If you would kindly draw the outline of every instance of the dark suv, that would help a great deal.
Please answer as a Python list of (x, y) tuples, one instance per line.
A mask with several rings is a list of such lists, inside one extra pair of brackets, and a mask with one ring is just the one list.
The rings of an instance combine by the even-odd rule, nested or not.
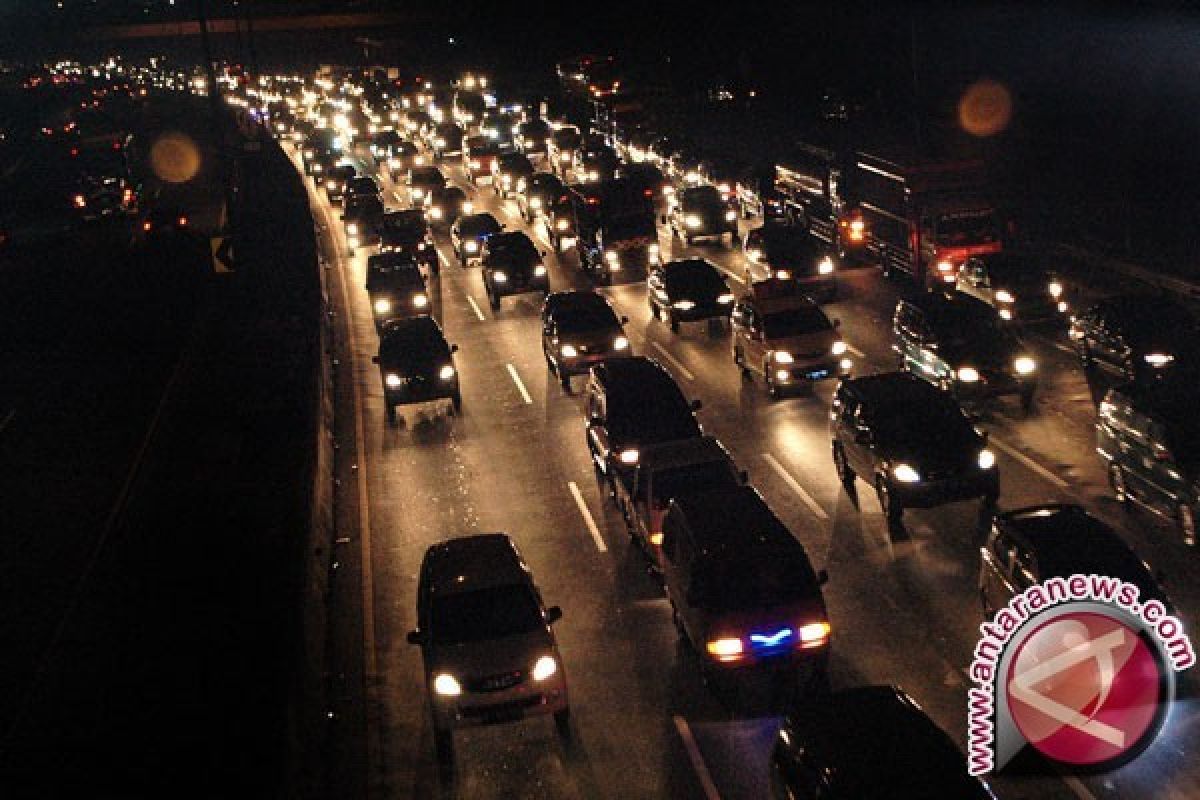
[(1110, 483), (1118, 501), (1130, 507), (1135, 504), (1162, 516), (1176, 524), (1186, 545), (1196, 545), (1196, 515), (1200, 508), (1200, 394), (1192, 375), (1178, 374), (1149, 384), (1129, 384), (1109, 390), (1101, 403), (1096, 424), (1097, 451), (1107, 463)]
[(570, 730), (567, 688), (562, 661), (551, 625), (562, 617), (558, 606), (546, 608), (530, 572), (508, 534), (488, 533), (445, 540), (428, 548), (422, 563), (417, 592), (417, 629), (408, 633), (407, 642), (421, 646), (437, 753), (443, 764), (453, 759), (453, 730), (463, 727), (521, 720), (527, 716), (552, 715), (559, 733), (567, 738)]
[(724, 277), (714, 264), (706, 259), (692, 258), (673, 260), (654, 268), (647, 278), (648, 300), (652, 316), (658, 319), (665, 319), (674, 333), (679, 331), (681, 322), (707, 320), (711, 323), (727, 319), (731, 316), (735, 298)]
[(457, 351), (457, 345), (448, 344), (438, 323), (430, 316), (417, 316), (412, 318), (391, 320), (383, 328), (380, 335), (379, 352), (371, 361), (379, 366), (388, 422), (394, 424), (397, 419), (395, 406), (431, 402), (441, 399), (450, 399), (455, 412), (462, 407), (458, 376), (451, 355)]
[(384, 213), (380, 230), (380, 249), (382, 253), (395, 252), (406, 255), (424, 266), (433, 275), (439, 274), (439, 259), (430, 228), (424, 212), (418, 209), (411, 209)]
[(502, 297), (533, 292), (549, 293), (549, 281), (542, 254), (524, 232), (504, 232), (493, 234), (484, 240), (481, 258), (483, 280), (492, 310), (499, 309)]
[(601, 295), (588, 291), (564, 291), (547, 296), (542, 309), (542, 349), (550, 371), (558, 376), (563, 389), (569, 389), (571, 375), (586, 374), (592, 365), (611, 358), (633, 356), (632, 349), (623, 329), (629, 318), (617, 316), (608, 300)]
[(1024, 412), (1031, 412), (1037, 384), (1037, 363), (1024, 343), (991, 305), (965, 295), (946, 296), (939, 293), (925, 293), (897, 303), (893, 319), (894, 348), (902, 367), (916, 376), (950, 392), (963, 403), (975, 403), (995, 396), (1018, 395)]
[(731, 204), (722, 198), (718, 189), (714, 186), (705, 185), (679, 189), (672, 202), (669, 220), (673, 235), (682, 239), (685, 245), (689, 245), (696, 239), (703, 237), (712, 237), (719, 240), (729, 233), (731, 247), (736, 246), (738, 235), (738, 213)]
[(1000, 488), (994, 453), (986, 447), (986, 436), (977, 431), (951, 395), (907, 373), (886, 373), (841, 381), (834, 395), (830, 425), (833, 461), (840, 481), (849, 492), (857, 475), (872, 484), (878, 494), (879, 504), (890, 523), (899, 523), (905, 507), (927, 508), (974, 497), (983, 497), (985, 513), (993, 510)]
[(632, 467), (638, 463), (640, 446), (701, 436), (702, 431), (694, 412), (701, 408), (700, 401), (688, 402), (672, 377), (656, 360), (637, 356), (606, 361), (592, 367), (586, 391), (586, 435), (587, 445), (596, 469), (612, 481), (615, 470)]
[(1069, 336), (1076, 348), (1084, 369), (1099, 366), (1122, 376), (1125, 380), (1136, 381), (1160, 375), (1169, 368), (1188, 362), (1194, 364), (1198, 329), (1196, 317), (1178, 303), (1162, 297), (1127, 295), (1107, 299), (1089, 308), (1074, 319), (1069, 330)]

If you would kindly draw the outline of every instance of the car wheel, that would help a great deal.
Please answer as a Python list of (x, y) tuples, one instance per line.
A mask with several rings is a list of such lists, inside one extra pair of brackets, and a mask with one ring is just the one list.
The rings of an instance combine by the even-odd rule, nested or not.
[(745, 361), (744, 356), (739, 347), (733, 347), (733, 361), (738, 368), (741, 376), (744, 380), (748, 380), (752, 378), (750, 370)]
[(897, 522), (901, 519), (903, 512), (902, 504), (895, 496), (885, 477), (881, 475), (876, 479), (876, 490), (879, 503), (886, 519), (890, 522)]
[(692, 246), (694, 240), (691, 234), (683, 233), (681, 237), (684, 246), (688, 247)]
[(680, 322), (674, 312), (670, 310), (665, 310), (666, 317), (670, 330), (674, 333), (678, 333), (680, 329)]
[(395, 427), (397, 422), (397, 412), (394, 406), (388, 404), (386, 407), (386, 418), (389, 426)]
[(556, 730), (561, 739), (565, 740), (570, 740), (572, 736), (570, 724), (570, 712), (569, 708), (565, 708), (559, 711), (553, 713), (553, 717)]
[(857, 475), (849, 465), (846, 459), (844, 449), (839, 442), (832, 443), (832, 455), (836, 473), (840, 483), (847, 491), (851, 491)]
[(1132, 512), (1134, 508), (1128, 490), (1123, 469), (1118, 465), (1114, 463), (1110, 464), (1108, 472), (1109, 482), (1114, 494), (1114, 498), (1127, 512)]
[(570, 375), (566, 370), (559, 369), (558, 374), (560, 385), (565, 392), (569, 392), (571, 388)]
[(453, 763), (454, 759), (454, 752), (453, 733), (449, 730), (443, 730), (436, 727), (434, 729), (435, 748), (438, 762), (443, 766), (447, 766)]
[(1035, 390), (1031, 388), (1022, 392), (1020, 398), (1022, 411), (1027, 415), (1031, 414), (1034, 409)]
[(1179, 505), (1176, 516), (1181, 534), (1185, 545), (1192, 547), (1196, 545), (1196, 522), (1194, 512), (1192, 506), (1185, 502)]
[(452, 407), (456, 414), (461, 411), (462, 403), (461, 391), (457, 389), (451, 397)]
[(501, 301), (500, 296), (494, 292), (488, 292), (489, 304), (493, 311), (499, 310)]

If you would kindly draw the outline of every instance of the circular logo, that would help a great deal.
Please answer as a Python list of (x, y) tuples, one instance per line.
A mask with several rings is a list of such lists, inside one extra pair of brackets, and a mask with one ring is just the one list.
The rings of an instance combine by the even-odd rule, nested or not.
[(1005, 685), (1012, 721), (1026, 740), (1046, 757), (1066, 764), (1100, 768), (1125, 762), (1143, 751), (1157, 734), (1165, 716), (1169, 677), (1156, 651), (1146, 643), (1141, 632), (1109, 614), (1082, 611), (1063, 614), (1039, 626), (1021, 641), (1009, 665)]

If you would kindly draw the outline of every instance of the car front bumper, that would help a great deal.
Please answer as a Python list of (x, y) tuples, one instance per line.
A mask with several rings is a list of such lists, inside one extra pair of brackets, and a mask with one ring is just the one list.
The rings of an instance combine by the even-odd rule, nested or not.
[(568, 698), (565, 680), (561, 676), (561, 671), (559, 675), (538, 684), (528, 677), (517, 685), (503, 690), (482, 692), (464, 689), (462, 694), (455, 697), (444, 697), (433, 695), (433, 714), (438, 728), (446, 729), (479, 726), (518, 721), (527, 717), (540, 716), (556, 713), (568, 709)]
[(903, 507), (928, 508), (979, 497), (996, 497), (999, 491), (998, 470), (994, 467), (987, 470), (975, 468), (966, 468), (962, 473), (908, 483), (890, 480), (891, 493)]

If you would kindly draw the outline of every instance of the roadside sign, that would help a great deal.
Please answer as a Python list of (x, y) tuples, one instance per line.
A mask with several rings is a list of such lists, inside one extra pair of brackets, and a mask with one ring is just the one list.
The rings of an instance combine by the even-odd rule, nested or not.
[(214, 272), (218, 274), (230, 274), (234, 272), (234, 259), (232, 249), (232, 237), (228, 235), (223, 235), (210, 238), (210, 251), (212, 255), (212, 261)]

